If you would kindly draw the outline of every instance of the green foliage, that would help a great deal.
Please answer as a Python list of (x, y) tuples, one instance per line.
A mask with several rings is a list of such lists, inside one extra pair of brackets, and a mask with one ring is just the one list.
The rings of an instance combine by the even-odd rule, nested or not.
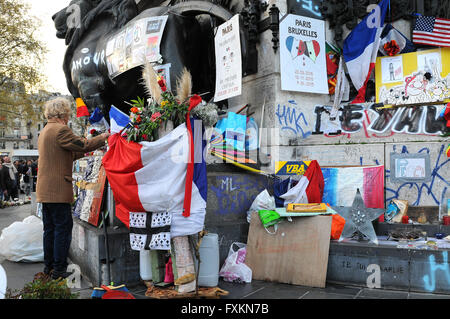
[(0, 0), (0, 85), (1, 87), (6, 79), (13, 79), (20, 83), (24, 84), (27, 90), (37, 87), (43, 81), (43, 77), (40, 66), (43, 60), (46, 49), (43, 42), (37, 38), (36, 33), (40, 23), (37, 19), (29, 15), (29, 7), (20, 0)]
[(39, 94), (31, 93), (36, 91), (44, 85), (45, 79), (42, 70), (42, 64), (46, 50), (44, 43), (38, 39), (36, 35), (40, 22), (29, 14), (29, 7), (20, 0), (0, 0), (0, 113), (0, 124), (6, 127), (11, 127), (11, 121), (16, 118), (23, 119), (27, 121), (35, 122), (41, 118), (42, 112), (41, 108), (42, 98)]
[(151, 100), (147, 106), (145, 100), (139, 97), (135, 100), (131, 100), (131, 122), (127, 132), (127, 140), (137, 142), (144, 141), (153, 141), (158, 139), (158, 129), (163, 125), (167, 125), (167, 121), (172, 121), (174, 126), (175, 127), (185, 122), (186, 115), (188, 110), (188, 105), (184, 103), (179, 103), (170, 91), (166, 91), (162, 93), (162, 99), (161, 103)]
[(41, 279), (36, 279), (31, 282), (26, 284), (23, 289), (16, 293), (9, 290), (6, 295), (6, 299), (78, 299), (79, 295), (78, 293), (72, 293), (69, 287), (68, 289), (66, 280), (53, 280), (49, 278), (39, 278)]

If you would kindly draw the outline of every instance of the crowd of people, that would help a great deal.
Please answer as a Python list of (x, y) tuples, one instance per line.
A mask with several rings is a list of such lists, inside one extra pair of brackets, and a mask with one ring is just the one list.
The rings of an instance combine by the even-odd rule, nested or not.
[(0, 159), (0, 208), (3, 208), (3, 202), (10, 202), (19, 201), (19, 194), (24, 194), (27, 196), (31, 196), (31, 192), (35, 191), (37, 174), (38, 160), (15, 160), (13, 163), (7, 155)]

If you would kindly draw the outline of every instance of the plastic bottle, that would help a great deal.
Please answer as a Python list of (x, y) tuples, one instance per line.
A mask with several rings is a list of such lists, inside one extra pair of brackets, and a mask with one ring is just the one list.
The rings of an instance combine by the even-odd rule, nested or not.
[(140, 276), (142, 280), (147, 281), (151, 281), (152, 279), (152, 270), (151, 259), (150, 250), (140, 250)]
[[(199, 273), (198, 282), (199, 286), (208, 287), (215, 287), (218, 285), (219, 275), (219, 253), (218, 234), (209, 233), (203, 237), (199, 250), (200, 256), (200, 269)], [(196, 272), (198, 268), (198, 262), (199, 261), (195, 260)]]

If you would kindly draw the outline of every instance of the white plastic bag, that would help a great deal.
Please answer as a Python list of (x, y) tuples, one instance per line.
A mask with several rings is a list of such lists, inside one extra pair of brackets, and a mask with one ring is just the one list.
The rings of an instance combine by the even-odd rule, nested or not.
[(40, 262), (44, 261), (43, 244), (43, 222), (37, 217), (34, 215), (27, 217), (21, 222), (15, 222), (3, 230), (0, 237), (0, 262), (4, 259), (15, 262), (23, 261), (28, 262)]
[(275, 198), (269, 194), (267, 190), (266, 189), (263, 191), (256, 197), (247, 213), (247, 220), (249, 224), (251, 220), (251, 215), (254, 211), (257, 212), (260, 210), (275, 210), (276, 206), (275, 202)]
[[(241, 282), (250, 283), (252, 278), (252, 270), (245, 264), (246, 250), (246, 244), (235, 242), (231, 246), (227, 257), (224, 264), (220, 270), (219, 276), (223, 277), (225, 281), (232, 282)], [(238, 250), (234, 250), (235, 244), (238, 248)]]

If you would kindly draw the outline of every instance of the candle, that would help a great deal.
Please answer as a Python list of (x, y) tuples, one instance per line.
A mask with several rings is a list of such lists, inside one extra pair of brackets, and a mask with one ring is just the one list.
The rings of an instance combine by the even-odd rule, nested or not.
[(443, 216), (443, 224), (446, 225), (450, 225), (450, 216)]
[(402, 217), (402, 223), (404, 224), (408, 224), (409, 222), (409, 216), (405, 215), (403, 216)]

